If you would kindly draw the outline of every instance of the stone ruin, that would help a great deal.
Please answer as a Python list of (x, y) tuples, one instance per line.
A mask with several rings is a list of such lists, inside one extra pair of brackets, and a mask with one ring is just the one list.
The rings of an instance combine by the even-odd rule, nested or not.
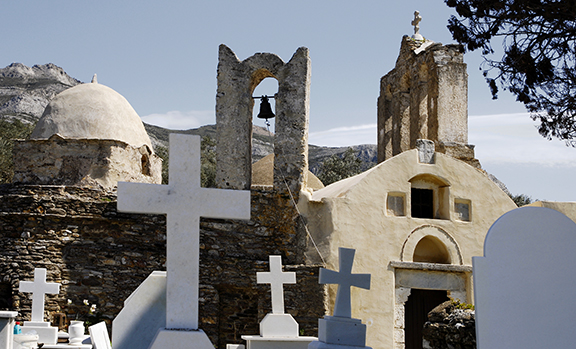
[(276, 122), (274, 140), (274, 190), (286, 190), (287, 185), (292, 193), (298, 193), (306, 186), (308, 169), (308, 136), (311, 66), (308, 49), (303, 47), (298, 49), (289, 62), (285, 63), (277, 55), (268, 53), (258, 53), (242, 61), (225, 45), (221, 45), (219, 50), (218, 79), (216, 102), (217, 141), (216, 153), (217, 161), (216, 184), (219, 188), (242, 189), (250, 189), (252, 182), (251, 142), (252, 138), (252, 119), (254, 102), (252, 93), (261, 81), (268, 77), (272, 77), (278, 80), (278, 92), (275, 96), (276, 104)]
[(459, 45), (444, 45), (427, 40), (416, 40), (408, 36), (403, 36), (400, 53), (394, 69), (381, 78), (378, 102), (378, 164), (405, 151), (416, 148), (416, 140), (423, 139), (434, 141), (436, 151), (446, 154), (480, 168), (480, 163), (474, 156), (474, 146), (468, 144), (468, 127), (467, 100), (468, 90), (466, 65), (463, 61), (463, 48)]
[(37, 124), (29, 140), (17, 140), (14, 149), (14, 174), (13, 183), (29, 184), (83, 186), (112, 190), (118, 181), (135, 181), (147, 183), (161, 183), (161, 159), (153, 152), (151, 142), (138, 115), (125, 98), (112, 89), (94, 81), (93, 83), (77, 85), (59, 94), (49, 103)]

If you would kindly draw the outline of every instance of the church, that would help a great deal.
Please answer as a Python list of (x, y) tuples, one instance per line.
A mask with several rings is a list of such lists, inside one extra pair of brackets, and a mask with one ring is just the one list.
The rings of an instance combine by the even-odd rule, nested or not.
[[(481, 168), (480, 161), (474, 157), (474, 146), (467, 143), (467, 76), (462, 47), (406, 36), (401, 41), (400, 54), (394, 69), (382, 77), (378, 102), (378, 164), (366, 172), (323, 187), (308, 170), (308, 136), (311, 66), (308, 48), (299, 48), (287, 63), (275, 54), (258, 53), (242, 61), (224, 44), (219, 49), (216, 102), (217, 142), (217, 187), (251, 191), (251, 220), (200, 219), (200, 326), (218, 349), (241, 341), (240, 335), (258, 333), (258, 323), (270, 309), (268, 287), (256, 284), (256, 272), (267, 270), (268, 255), (281, 255), (285, 270), (297, 272), (297, 284), (286, 286), (286, 310), (296, 318), (304, 335), (316, 335), (318, 319), (331, 310), (337, 289), (318, 284), (318, 267), (337, 269), (339, 246), (357, 250), (353, 272), (372, 274), (371, 290), (352, 288), (352, 315), (367, 324), (367, 345), (376, 348), (421, 348), (421, 329), (428, 310), (448, 299), (473, 303), (472, 256), (482, 256), (485, 233), (500, 216), (517, 207), (509, 197)], [(125, 300), (152, 271), (165, 269), (166, 216), (122, 213), (116, 209), (116, 188), (118, 181), (160, 183), (160, 162), (136, 112), (121, 95), (96, 81), (65, 90), (50, 102), (30, 139), (16, 142), (14, 183), (0, 187), (0, 240), (5, 248), (0, 258), (0, 300), (6, 309), (18, 310), (23, 320), (30, 316), (30, 300), (18, 293), (18, 281), (31, 278), (34, 267), (46, 267), (49, 281), (62, 283), (60, 295), (46, 297), (46, 314), (55, 324), (73, 316), (86, 316), (81, 299), (97, 305), (99, 319), (112, 321)], [(253, 165), (251, 155), (253, 91), (264, 78), (277, 79), (274, 155)], [(536, 203), (556, 208), (575, 220), (574, 204)]]

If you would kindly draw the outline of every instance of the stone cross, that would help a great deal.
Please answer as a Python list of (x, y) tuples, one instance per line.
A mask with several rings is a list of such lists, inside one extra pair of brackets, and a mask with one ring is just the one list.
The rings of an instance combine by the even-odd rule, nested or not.
[(199, 225), (200, 217), (227, 219), (250, 219), (250, 191), (228, 190), (200, 187), (200, 136), (170, 134), (169, 185), (118, 182), (118, 211), (153, 214), (165, 213), (167, 217), (167, 246), (166, 267), (167, 271), (166, 318), (166, 329), (198, 330), (199, 260)]
[(46, 280), (47, 270), (44, 268), (35, 268), (34, 273), (34, 281), (21, 281), (19, 284), (19, 292), (32, 293), (32, 305), (31, 322), (44, 322), (44, 316), (45, 294), (58, 294), (60, 289), (60, 284), (56, 283), (47, 283)]
[(351, 318), (351, 299), (350, 288), (353, 286), (365, 289), (370, 289), (370, 274), (352, 274), (352, 267), (355, 253), (355, 249), (339, 248), (339, 272), (334, 271), (322, 268), (320, 269), (319, 280), (319, 284), (338, 284), (337, 296), (336, 299), (333, 316), (340, 317)]
[(282, 265), (281, 256), (269, 256), (270, 272), (257, 272), (257, 283), (267, 283), (271, 285), (272, 311), (273, 314), (284, 314), (284, 299), (283, 284), (296, 284), (296, 272), (282, 272)]
[(418, 36), (420, 35), (419, 30), (420, 28), (419, 23), (421, 22), (422, 18), (423, 17), (419, 15), (419, 11), (415, 11), (414, 14), (414, 19), (411, 23), (414, 27), (414, 36)]

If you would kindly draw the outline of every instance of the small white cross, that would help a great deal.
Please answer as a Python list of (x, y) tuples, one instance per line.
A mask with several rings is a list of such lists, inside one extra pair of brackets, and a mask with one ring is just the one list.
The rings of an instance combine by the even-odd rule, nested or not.
[(250, 219), (250, 191), (229, 190), (210, 188), (202, 188), (200, 182), (200, 136), (170, 134), (169, 140), (170, 152), (169, 175), (169, 185), (118, 182), (118, 211), (154, 214), (163, 213), (167, 214), (167, 242), (166, 264), (167, 274), (166, 329), (198, 330), (199, 262), (199, 225), (200, 217), (228, 219)]
[(46, 280), (47, 270), (44, 268), (35, 268), (34, 273), (34, 281), (21, 281), (19, 284), (19, 292), (32, 293), (32, 305), (31, 322), (44, 322), (44, 316), (45, 294), (59, 294), (60, 284), (56, 283), (47, 283)]
[(420, 16), (419, 11), (415, 11), (414, 14), (414, 19), (411, 23), (414, 27), (414, 36), (412, 37), (419, 37), (420, 35), (419, 30), (420, 28), (419, 23), (421, 22), (422, 18), (422, 16)]
[(272, 311), (273, 314), (284, 314), (284, 301), (283, 284), (296, 284), (296, 272), (282, 272), (282, 265), (281, 256), (269, 256), (270, 272), (257, 272), (257, 283), (267, 283), (271, 285)]
[(339, 272), (334, 271), (323, 268), (320, 269), (319, 280), (319, 284), (338, 284), (338, 288), (336, 300), (334, 308), (334, 312), (333, 316), (340, 317), (351, 318), (351, 300), (350, 287), (353, 286), (365, 289), (370, 289), (370, 284), (371, 274), (351, 274), (355, 251), (355, 249), (339, 248)]

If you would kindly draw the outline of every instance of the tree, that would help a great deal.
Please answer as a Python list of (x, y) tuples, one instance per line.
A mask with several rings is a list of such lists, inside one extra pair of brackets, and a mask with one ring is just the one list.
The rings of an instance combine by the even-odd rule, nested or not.
[[(210, 136), (203, 136), (201, 142), (201, 187), (215, 187), (216, 161), (215, 149), (216, 143)], [(156, 154), (163, 159), (162, 168), (162, 184), (168, 184), (169, 172), (169, 153), (167, 148), (162, 146), (157, 146), (155, 150)]]
[(0, 120), (0, 183), (9, 183), (12, 181), (13, 173), (13, 161), (12, 154), (14, 139), (27, 139), (34, 129), (34, 125), (23, 123), (17, 119), (13, 121)]
[(510, 197), (518, 207), (521, 207), (532, 203), (533, 201), (531, 197), (525, 194), (521, 194), (515, 195), (509, 194)]
[(352, 176), (362, 172), (361, 166), (362, 162), (355, 154), (353, 148), (348, 148), (341, 157), (336, 154), (325, 160), (320, 167), (318, 177), (325, 186), (341, 180)]
[[(448, 26), (455, 40), (462, 44), (470, 51), (481, 49), (484, 60), (481, 68), (495, 100), (500, 88), (508, 90), (516, 96), (517, 101), (522, 102), (530, 113), (532, 120), (539, 121), (538, 132), (547, 139), (554, 137), (576, 146), (576, 98), (576, 2), (555, 0), (445, 0), (447, 5), (455, 9), (461, 19), (451, 15)], [(501, 59), (491, 59), (495, 53), (492, 44), (502, 42), (503, 52)]]

